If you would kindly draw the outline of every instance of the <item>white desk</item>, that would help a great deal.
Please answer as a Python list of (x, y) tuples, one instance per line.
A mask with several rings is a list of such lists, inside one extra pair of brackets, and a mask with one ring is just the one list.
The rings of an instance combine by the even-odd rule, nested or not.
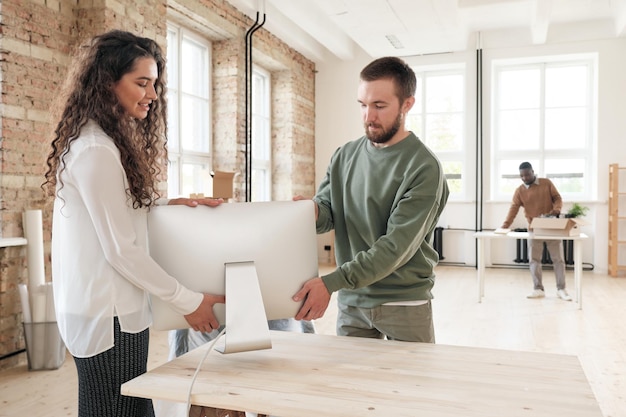
[[(601, 411), (577, 357), (569, 355), (382, 340), (363, 338), (271, 331), (273, 349), (230, 354), (210, 352), (198, 375), (191, 398), (192, 404), (291, 417), (338, 417), (355, 416), (378, 417), (451, 417), (456, 416), (505, 417), (602, 417)], [(121, 390), (122, 395), (186, 402), (191, 377), (209, 345), (205, 345), (123, 384)]]
[(582, 240), (589, 238), (583, 233), (577, 236), (547, 236), (535, 235), (531, 232), (510, 232), (506, 234), (497, 234), (493, 232), (478, 232), (474, 234), (477, 240), (477, 252), (478, 250), (477, 268), (478, 302), (481, 302), (484, 295), (484, 283), (485, 261), (486, 254), (485, 247), (485, 241), (495, 239), (522, 239), (561, 240), (572, 240), (574, 243), (574, 260), (575, 300), (578, 304), (579, 309), (582, 309)]

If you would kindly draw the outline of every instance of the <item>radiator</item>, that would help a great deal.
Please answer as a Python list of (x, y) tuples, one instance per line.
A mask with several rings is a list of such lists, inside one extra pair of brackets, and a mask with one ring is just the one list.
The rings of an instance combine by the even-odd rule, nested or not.
[(527, 239), (517, 239), (516, 242), (516, 257), (514, 260), (515, 263), (527, 263), (529, 262), (528, 255), (528, 248)]
[(433, 247), (437, 252), (439, 257), (439, 261), (445, 259), (443, 255), (442, 247), (443, 241), (442, 242), (443, 237), (443, 233), (442, 233), (444, 229), (443, 227), (436, 227), (433, 234)]

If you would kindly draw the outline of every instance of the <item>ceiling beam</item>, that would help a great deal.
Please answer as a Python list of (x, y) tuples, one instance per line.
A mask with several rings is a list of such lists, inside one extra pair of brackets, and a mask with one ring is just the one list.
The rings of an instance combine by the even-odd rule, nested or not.
[(450, 44), (458, 45), (460, 47), (467, 45), (470, 35), (466, 20), (459, 14), (458, 0), (431, 0), (432, 6), (435, 12), (443, 30), (443, 34)]
[(457, 0), (431, 0), (432, 7), (435, 11), (439, 21), (443, 27), (447, 29), (452, 28), (459, 28), (459, 22)]
[[(265, 3), (265, 1), (249, 0), (226, 0), (233, 6), (253, 20), (255, 20), (257, 11), (266, 14), (266, 21), (263, 28), (276, 36), (288, 45), (302, 54), (307, 58), (315, 62), (319, 62), (328, 58), (329, 50), (307, 33), (291, 20), (284, 15), (271, 4)], [(265, 6), (264, 10), (261, 8)]]
[(498, 5), (506, 3), (524, 2), (528, 0), (458, 0), (458, 8), (467, 8), (485, 6)]
[(531, 4), (531, 23), (530, 27), (532, 40), (533, 44), (542, 44), (546, 43), (550, 19), (552, 0), (533, 0)]
[(349, 60), (354, 58), (355, 48), (356, 44), (351, 38), (332, 21), (330, 17), (321, 10), (319, 6), (312, 5), (312, 2), (306, 1), (280, 0), (269, 0), (270, 3), (285, 16), (298, 24), (301, 28), (335, 55), (343, 60)]
[(615, 17), (614, 20), (615, 28), (615, 32), (616, 36), (621, 37), (626, 36), (626, 0), (613, 0), (611, 3), (611, 8)]

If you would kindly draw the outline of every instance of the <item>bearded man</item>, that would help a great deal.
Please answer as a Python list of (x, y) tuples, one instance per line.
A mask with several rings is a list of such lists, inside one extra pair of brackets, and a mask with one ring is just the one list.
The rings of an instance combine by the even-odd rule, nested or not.
[(318, 234), (335, 230), (335, 254), (338, 267), (329, 274), (309, 280), (293, 299), (304, 302), (295, 319), (313, 320), (323, 315), (329, 303), (331, 294), (338, 290), (337, 335), (435, 343), (431, 301), (435, 277), (434, 269), (439, 260), (437, 251), (432, 247), (432, 235), (448, 198), (449, 191), (440, 161), (405, 125), (407, 114), (415, 102), (416, 75), (402, 59), (385, 56), (370, 63), (361, 71), (358, 96), (365, 132), (364, 136), (341, 147), (333, 154), (325, 176), (313, 198), (316, 204), (316, 225)]

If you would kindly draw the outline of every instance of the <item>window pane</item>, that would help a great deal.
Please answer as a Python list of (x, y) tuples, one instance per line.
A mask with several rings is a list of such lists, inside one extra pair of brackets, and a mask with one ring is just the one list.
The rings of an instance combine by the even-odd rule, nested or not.
[(498, 188), (500, 193), (512, 199), (514, 190), (522, 184), (520, 176), (519, 167), (521, 163), (527, 161), (531, 163), (536, 174), (539, 175), (537, 171), (538, 162), (535, 160), (526, 160), (520, 159), (514, 160), (507, 159), (499, 161), (499, 171), (500, 175), (498, 179)]
[(269, 190), (269, 180), (268, 182), (269, 175), (268, 171), (264, 169), (252, 169), (252, 201), (269, 201), (271, 196)]
[(188, 38), (184, 38), (182, 45), (182, 58), (181, 63), (182, 81), (182, 92), (192, 94), (202, 98), (208, 98), (208, 51), (207, 47)]
[(457, 112), (463, 110), (463, 76), (459, 74), (454, 74), (450, 75), (431, 75), (426, 78), (426, 113), (443, 112)]
[(253, 158), (258, 159), (269, 160), (270, 155), (269, 154), (270, 147), (267, 132), (269, 132), (268, 120), (264, 118), (256, 116), (252, 116), (252, 146)]
[(170, 197), (177, 196), (179, 193), (178, 187), (179, 181), (179, 167), (178, 160), (175, 158), (170, 159), (167, 172), (168, 176), (168, 182), (167, 180), (168, 188), (168, 196)]
[(258, 66), (253, 69), (252, 86), (252, 103), (253, 107), (252, 122), (252, 186), (250, 198), (254, 201), (269, 201), (271, 198), (271, 153), (270, 84), (270, 74)]
[(167, 35), (167, 81), (168, 89), (178, 89), (178, 79), (179, 77), (177, 61), (179, 52), (178, 51), (178, 31), (172, 28), (168, 28)]
[(267, 101), (268, 93), (266, 86), (267, 83), (264, 81), (267, 79), (257, 72), (253, 73), (252, 86), (253, 91), (252, 98), (252, 105), (253, 113), (259, 115), (265, 116), (269, 116), (269, 112), (267, 107), (268, 99)]
[(550, 67), (546, 69), (546, 107), (585, 106), (587, 103), (587, 66), (577, 66), (575, 67)]
[(208, 125), (209, 105), (207, 101), (197, 98), (183, 95), (181, 105), (182, 105), (181, 114), (182, 119), (181, 128), (181, 139), (183, 150), (201, 152), (209, 152), (209, 138)]
[(179, 105), (178, 96), (178, 92), (172, 89), (168, 89), (168, 135), (168, 149), (175, 152), (179, 152), (179, 130), (178, 103)]
[(422, 116), (418, 114), (414, 114), (408, 113), (406, 120), (406, 128), (414, 133), (418, 137), (423, 140), (424, 138), (422, 127)]
[(426, 136), (428, 145), (434, 151), (458, 151), (462, 150), (463, 144), (463, 122), (461, 114), (438, 114), (427, 116)]
[(583, 159), (545, 159), (545, 167), (546, 175), (555, 185), (557, 189), (561, 194), (566, 193), (579, 193), (583, 192), (584, 188), (585, 169), (586, 161)]
[(420, 75), (416, 75), (417, 81), (415, 97), (415, 102), (413, 106), (410, 111), (410, 113), (413, 113), (418, 114), (423, 112), (422, 105), (423, 96), (422, 85), (423, 79)]
[(546, 149), (570, 149), (574, 148), (581, 149), (585, 147), (587, 134), (586, 112), (586, 108), (570, 108), (566, 109), (546, 109), (545, 116), (545, 145)]
[(462, 171), (463, 166), (462, 162), (458, 161), (443, 161), (442, 166), (447, 179), (448, 186), (451, 193), (458, 193), (462, 192), (463, 188), (463, 184)]
[(514, 109), (537, 108), (540, 106), (540, 73), (539, 69), (525, 69), (523, 70), (509, 70), (500, 72), (499, 89), (498, 96), (500, 109)]
[(188, 196), (192, 193), (202, 193), (206, 196), (212, 196), (212, 179), (210, 175), (210, 167), (207, 163), (184, 161), (182, 167), (182, 194)]
[(499, 115), (497, 133), (499, 150), (519, 150), (538, 149), (540, 144), (540, 114), (539, 110), (511, 110), (509, 111), (501, 111)]
[(464, 198), (465, 187), (461, 175), (467, 156), (464, 152), (465, 146), (465, 82), (464, 69), (455, 65), (454, 68), (426, 69), (414, 68), (417, 81), (415, 99), (415, 103), (406, 116), (405, 125), (407, 129), (411, 131), (433, 151), (437, 154), (442, 164), (451, 193), (451, 199), (457, 199)]

